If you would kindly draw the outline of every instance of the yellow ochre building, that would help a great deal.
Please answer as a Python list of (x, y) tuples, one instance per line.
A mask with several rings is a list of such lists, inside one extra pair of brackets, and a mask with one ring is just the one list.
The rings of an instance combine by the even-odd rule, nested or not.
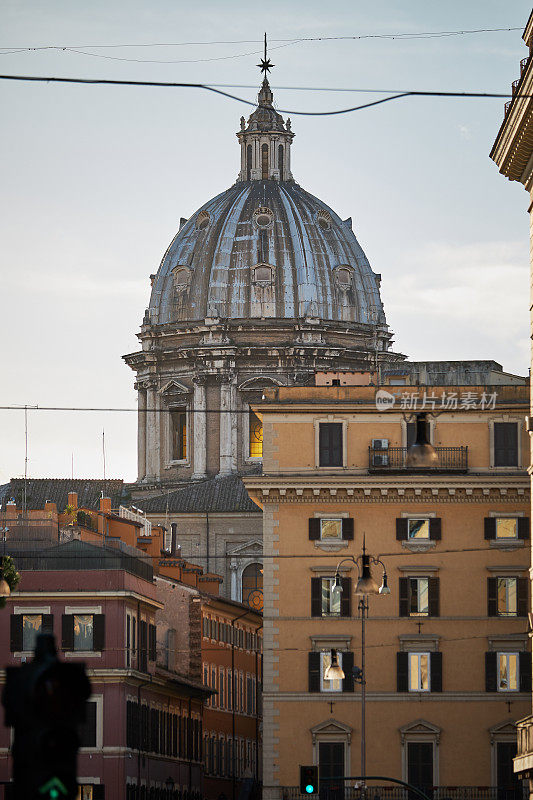
[[(322, 789), (328, 777), (384, 775), (419, 787), (434, 798), (521, 798), (523, 789), (513, 774), (517, 721), (530, 710), (531, 662), (528, 633), (530, 541), (529, 444), (525, 421), (529, 399), (528, 385), (473, 386), (343, 385), (341, 374), (328, 381), (317, 375), (316, 386), (268, 388), (254, 410), (263, 419), (263, 474), (244, 478), (249, 494), (264, 511), (264, 797), (273, 800), (299, 797), (299, 765), (318, 765)], [(365, 630), (365, 666), (363, 676), (361, 598), (355, 592), (364, 540), (367, 553), (383, 563), (371, 563), (372, 575), (380, 585), (385, 567), (390, 594), (369, 596)], [(412, 469), (406, 464), (407, 446), (414, 441), (417, 413), (427, 412), (427, 429), (438, 458), (432, 468)], [(399, 797), (385, 780), (371, 783), (371, 796)], [(335, 655), (346, 677), (330, 681), (326, 672)], [(362, 755), (362, 678), (365, 682), (365, 732)], [(359, 796), (353, 780), (346, 782), (346, 797)], [(342, 594), (333, 590), (338, 563)]]

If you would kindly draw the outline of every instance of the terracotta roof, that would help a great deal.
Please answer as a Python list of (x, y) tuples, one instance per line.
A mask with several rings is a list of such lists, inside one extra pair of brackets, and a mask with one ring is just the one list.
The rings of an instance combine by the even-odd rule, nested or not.
[[(44, 508), (45, 502), (49, 500), (56, 503), (59, 513), (67, 507), (69, 492), (76, 492), (78, 496), (78, 505), (88, 508), (98, 508), (101, 495), (103, 490), (105, 496), (111, 497), (112, 507), (116, 508), (126, 500), (123, 479), (85, 479), (51, 478), (40, 479), (31, 478), (27, 480), (27, 507), (30, 511)], [(24, 491), (24, 478), (15, 478), (0, 488), (0, 503), (8, 502), (11, 498), (15, 498), (18, 507), (22, 506)]]
[(225, 477), (217, 477), (209, 480), (196, 483), (191, 482), (190, 486), (177, 490), (169, 492), (144, 500), (136, 500), (135, 505), (148, 513), (165, 513), (168, 507), (169, 513), (207, 512), (218, 513), (246, 512), (250, 513), (261, 513), (259, 507), (251, 501), (242, 480), (238, 476), (233, 475)]

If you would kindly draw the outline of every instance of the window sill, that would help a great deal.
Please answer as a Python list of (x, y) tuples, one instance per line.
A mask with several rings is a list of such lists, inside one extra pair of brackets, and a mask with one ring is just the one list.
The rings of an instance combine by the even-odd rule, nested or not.
[(525, 544), (525, 540), (521, 539), (490, 539), (489, 542), (489, 546), (493, 548), (505, 550), (514, 550), (519, 548), (523, 548)]
[(102, 657), (102, 651), (86, 651), (81, 650), (77, 651), (67, 651), (62, 653), (65, 658), (74, 658), (78, 657), (89, 658), (93, 657), (100, 658)]
[(348, 548), (350, 540), (340, 540), (332, 542), (328, 542), (319, 540), (315, 540), (314, 544), (316, 548), (326, 551), (333, 552), (337, 552), (340, 550)]
[(412, 552), (426, 552), (435, 548), (436, 546), (436, 540), (417, 541), (411, 540), (401, 541), (402, 547)]
[(175, 460), (172, 460), (166, 463), (164, 467), (166, 469), (171, 469), (172, 467), (179, 466), (185, 466), (190, 467), (190, 461), (187, 459), (179, 459)]

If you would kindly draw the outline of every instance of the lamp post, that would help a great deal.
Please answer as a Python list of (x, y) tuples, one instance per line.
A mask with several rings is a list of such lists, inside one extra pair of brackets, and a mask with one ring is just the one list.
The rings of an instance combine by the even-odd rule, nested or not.
[[(385, 566), (382, 561), (366, 552), (365, 540), (363, 540), (363, 550), (361, 555), (356, 558), (352, 556), (342, 559), (336, 567), (335, 581), (332, 591), (338, 594), (342, 593), (342, 588), (339, 569), (344, 562), (351, 561), (356, 565), (359, 575), (354, 594), (360, 597), (358, 604), (361, 620), (361, 669), (354, 668), (354, 680), (361, 684), (361, 774), (363, 782), (363, 790), (365, 786), (366, 766), (366, 687), (365, 658), (366, 654), (365, 623), (368, 613), (368, 596), (373, 595), (390, 595), (390, 590)], [(336, 651), (332, 651), (332, 662), (324, 675), (325, 679), (344, 678), (344, 673), (339, 665)], [(382, 576), (382, 583), (379, 587), (372, 575), (371, 565), (380, 565), (383, 571)]]

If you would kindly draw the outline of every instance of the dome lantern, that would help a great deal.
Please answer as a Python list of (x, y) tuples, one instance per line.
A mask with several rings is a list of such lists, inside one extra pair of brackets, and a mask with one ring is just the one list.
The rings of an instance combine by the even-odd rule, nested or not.
[(241, 167), (238, 178), (238, 182), (260, 180), (293, 181), (290, 169), (290, 146), (294, 136), (289, 118), (285, 124), (284, 118), (273, 108), (273, 95), (266, 74), (273, 65), (266, 57), (266, 34), (265, 36), (265, 57), (259, 66), (265, 74), (258, 96), (258, 105), (246, 123), (245, 118), (241, 116), (241, 130), (236, 134), (241, 145)]

